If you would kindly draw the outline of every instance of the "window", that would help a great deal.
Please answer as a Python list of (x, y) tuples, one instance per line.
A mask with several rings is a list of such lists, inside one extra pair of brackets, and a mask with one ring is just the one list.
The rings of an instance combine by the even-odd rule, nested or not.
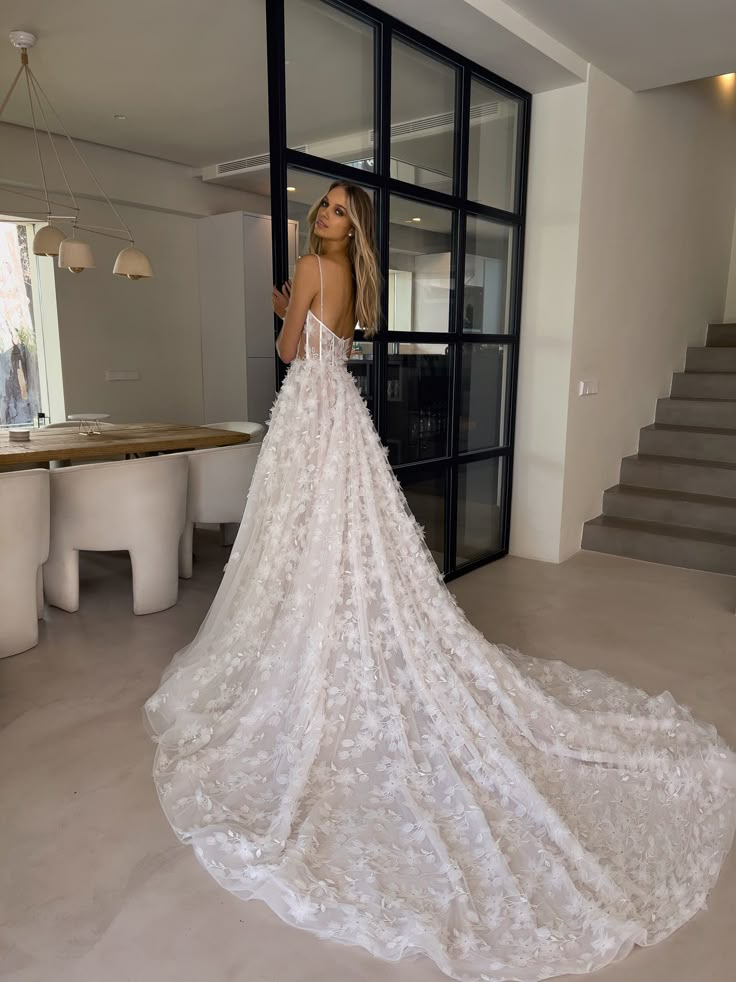
[[(41, 269), (39, 261), (32, 251), (34, 225), (0, 219), (0, 425), (27, 425), (35, 422), (40, 411), (48, 417), (63, 415), (63, 399), (58, 354), (58, 330), (55, 323), (55, 303), (52, 268)], [(48, 312), (47, 323), (49, 339), (44, 336), (44, 307)], [(47, 376), (53, 366), (52, 379)]]

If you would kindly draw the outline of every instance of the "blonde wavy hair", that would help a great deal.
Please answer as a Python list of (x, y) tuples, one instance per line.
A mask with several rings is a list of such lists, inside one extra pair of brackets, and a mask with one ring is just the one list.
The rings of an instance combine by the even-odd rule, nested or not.
[[(345, 190), (347, 201), (346, 211), (352, 225), (353, 235), (349, 240), (348, 253), (353, 273), (356, 320), (366, 337), (372, 337), (378, 329), (379, 309), (379, 274), (375, 248), (374, 211), (370, 196), (360, 187), (347, 182), (335, 181), (330, 186), (327, 193), (338, 187)], [(321, 254), (321, 239), (315, 234), (314, 225), (323, 196), (310, 207), (307, 218), (309, 229), (309, 252)]]

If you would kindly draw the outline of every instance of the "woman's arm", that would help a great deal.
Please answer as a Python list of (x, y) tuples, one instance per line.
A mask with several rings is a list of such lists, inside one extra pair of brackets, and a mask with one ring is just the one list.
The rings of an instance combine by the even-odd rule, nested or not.
[(318, 261), (316, 255), (308, 255), (300, 258), (296, 264), (293, 282), (291, 287), (290, 298), (283, 325), (276, 341), (276, 349), (281, 360), (287, 364), (294, 360), (297, 354), (300, 336), (309, 310), (319, 291), (319, 276)]

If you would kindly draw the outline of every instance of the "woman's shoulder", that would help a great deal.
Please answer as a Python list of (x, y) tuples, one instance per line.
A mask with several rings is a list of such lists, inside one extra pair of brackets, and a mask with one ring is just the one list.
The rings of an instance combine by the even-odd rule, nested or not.
[(295, 271), (317, 275), (320, 263), (320, 260), (316, 254), (312, 253), (309, 253), (298, 257), (295, 267)]
[(351, 279), (351, 268), (350, 260), (329, 256), (320, 256), (319, 259), (315, 253), (311, 256), (315, 261), (315, 267), (320, 264), (322, 273), (326, 280)]

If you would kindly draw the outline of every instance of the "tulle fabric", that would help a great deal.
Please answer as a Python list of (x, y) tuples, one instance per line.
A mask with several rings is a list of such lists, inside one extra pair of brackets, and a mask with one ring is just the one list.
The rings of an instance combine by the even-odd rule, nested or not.
[(704, 906), (731, 843), (736, 823), (736, 757), (711, 726), (697, 720), (667, 692), (653, 697), (602, 674), (528, 656), (489, 641), (471, 625), (442, 580), (346, 364), (349, 346), (311, 313), (305, 326), (306, 356), (291, 363), (271, 414), (239, 532), (216, 597), (195, 639), (175, 656), (144, 710), (157, 746), (153, 773), (163, 810), (177, 835), (221, 885), (243, 899), (260, 898), (287, 922), (334, 941), (360, 945), (384, 960), (427, 955), (447, 975), (462, 982), (525, 982), (596, 970), (639, 946), (659, 942)]

